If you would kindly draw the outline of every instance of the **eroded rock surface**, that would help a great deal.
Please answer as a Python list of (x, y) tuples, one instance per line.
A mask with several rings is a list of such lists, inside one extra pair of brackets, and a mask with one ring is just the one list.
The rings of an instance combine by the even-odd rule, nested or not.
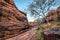
[(0, 39), (3, 38), (8, 38), (12, 36), (13, 34), (13, 36), (19, 34), (23, 29), (27, 27), (28, 23), (27, 17), (25, 13), (18, 10), (16, 6), (14, 4), (13, 0), (0, 0)]
[(57, 28), (53, 28), (49, 30), (44, 31), (43, 33), (44, 37), (44, 40), (60, 40), (60, 27), (55, 27)]
[[(59, 17), (60, 19), (60, 5), (56, 10), (52, 10), (48, 12), (46, 16), (42, 19), (44, 21), (41, 23), (47, 23), (48, 20), (49, 22), (56, 21)], [(46, 20), (47, 20), (47, 21), (46, 22)]]

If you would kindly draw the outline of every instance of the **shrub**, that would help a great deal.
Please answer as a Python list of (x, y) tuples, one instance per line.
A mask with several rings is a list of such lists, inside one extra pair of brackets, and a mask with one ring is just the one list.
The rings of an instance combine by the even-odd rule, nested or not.
[(58, 17), (57, 20), (57, 22), (60, 22), (60, 17)]
[(37, 30), (37, 34), (36, 32), (37, 36), (37, 40), (43, 40), (43, 36), (41, 32), (41, 30)]

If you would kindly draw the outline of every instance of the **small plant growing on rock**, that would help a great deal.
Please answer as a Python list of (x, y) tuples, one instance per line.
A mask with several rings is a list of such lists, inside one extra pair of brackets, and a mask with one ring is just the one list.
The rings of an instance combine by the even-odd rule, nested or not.
[(42, 28), (38, 29), (40, 30), (37, 30), (36, 34), (37, 36), (37, 40), (44, 40), (42, 33), (41, 34)]

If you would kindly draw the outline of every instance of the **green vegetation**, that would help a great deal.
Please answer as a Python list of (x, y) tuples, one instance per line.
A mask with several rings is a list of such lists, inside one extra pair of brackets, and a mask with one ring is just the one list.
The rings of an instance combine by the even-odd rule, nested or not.
[(36, 33), (37, 37), (37, 40), (43, 40), (44, 39), (42, 33), (41, 34), (42, 29), (38, 29)]
[[(30, 14), (32, 15), (30, 16), (32, 16), (36, 19), (37, 18), (38, 19), (39, 17), (39, 20), (38, 20), (37, 20), (39, 24), (41, 20), (40, 19), (43, 19), (44, 18), (44, 20), (46, 20), (47, 23), (49, 21), (45, 18), (44, 17), (46, 16), (46, 13), (51, 10), (52, 10), (51, 7), (55, 5), (56, 4), (57, 4), (56, 0), (32, 0), (34, 1), (30, 4), (29, 4), (26, 12)], [(43, 20), (42, 20), (42, 21), (43, 21)]]
[(60, 22), (60, 17), (58, 17), (57, 20), (57, 22)]

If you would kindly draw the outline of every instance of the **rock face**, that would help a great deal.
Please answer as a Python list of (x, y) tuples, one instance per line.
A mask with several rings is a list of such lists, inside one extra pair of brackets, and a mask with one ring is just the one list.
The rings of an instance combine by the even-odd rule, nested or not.
[(52, 10), (49, 12), (48, 13), (46, 17), (47, 20), (50, 21), (55, 21), (57, 19), (58, 15), (57, 10)]
[(22, 30), (28, 26), (28, 22), (27, 17), (25, 13), (18, 10), (16, 6), (14, 4), (13, 0), (0, 0), (0, 39), (3, 38), (8, 38), (12, 36), (12, 35), (19, 34)]
[[(51, 23), (52, 26), (50, 26), (50, 27), (52, 27), (51, 29), (48, 30), (46, 29), (45, 31), (42, 32), (43, 36), (44, 36), (44, 40), (60, 40), (60, 6), (56, 10), (52, 10), (49, 12), (48, 13), (47, 15), (46, 18)], [(53, 24), (51, 22), (54, 21)], [(44, 24), (46, 21), (44, 21)], [(58, 24), (57, 22), (59, 22)], [(47, 27), (49, 27), (48, 25)], [(59, 20), (59, 21), (56, 20)], [(53, 26), (53, 25), (55, 25)], [(46, 27), (44, 26), (44, 27)], [(56, 24), (55, 23), (56, 23)], [(46, 24), (45, 24), (46, 25)], [(59, 26), (59, 27), (58, 27)]]
[[(56, 21), (58, 17), (59, 19), (60, 17), (60, 5), (56, 10), (52, 10), (48, 12), (48, 14), (44, 17), (46, 18), (41, 19), (44, 21), (41, 23), (48, 23), (46, 21), (47, 19), (50, 23), (52, 21)], [(45, 20), (45, 19), (46, 19), (46, 20)]]
[(31, 27), (35, 27), (39, 24), (36, 22), (29, 22), (29, 26)]
[(60, 11), (60, 5), (57, 9), (57, 11)]
[(49, 30), (43, 32), (44, 38), (44, 40), (60, 40), (60, 27), (55, 27), (57, 28), (53, 28)]

